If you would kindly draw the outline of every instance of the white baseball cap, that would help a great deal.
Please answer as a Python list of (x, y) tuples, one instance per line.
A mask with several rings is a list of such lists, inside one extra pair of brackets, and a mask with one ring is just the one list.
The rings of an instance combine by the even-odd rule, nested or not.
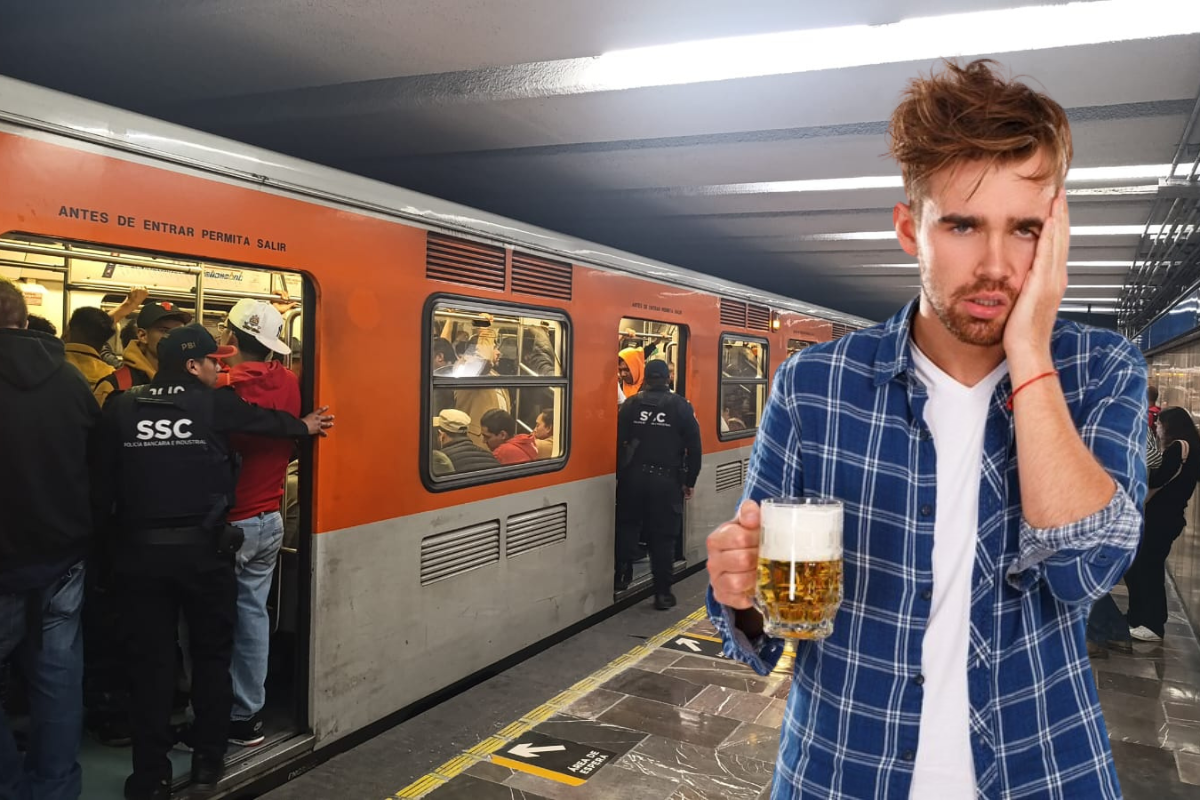
[(291, 350), (280, 338), (284, 324), (282, 315), (268, 302), (250, 299), (242, 299), (235, 304), (228, 314), (228, 323), (244, 333), (251, 335), (261, 344), (277, 354), (289, 355)]

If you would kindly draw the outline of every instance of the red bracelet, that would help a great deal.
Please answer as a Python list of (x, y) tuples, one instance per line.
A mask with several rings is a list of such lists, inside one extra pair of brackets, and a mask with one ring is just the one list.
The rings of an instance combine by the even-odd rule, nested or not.
[(1011, 411), (1013, 408), (1013, 402), (1018, 393), (1033, 383), (1047, 377), (1058, 375), (1058, 370), (1053, 370), (1038, 375), (1026, 381), (1015, 390), (1011, 394), (1007, 402), (1007, 409)]

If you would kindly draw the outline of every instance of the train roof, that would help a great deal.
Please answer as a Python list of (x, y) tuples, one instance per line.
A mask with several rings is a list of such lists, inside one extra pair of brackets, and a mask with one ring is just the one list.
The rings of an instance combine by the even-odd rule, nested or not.
[(0, 75), (0, 122), (113, 148), (133, 156), (162, 161), (289, 194), (298, 194), (315, 201), (514, 245), (526, 250), (565, 257), (575, 263), (597, 266), (821, 318), (857, 327), (872, 325), (873, 321), (593, 243), (370, 179), (34, 85)]

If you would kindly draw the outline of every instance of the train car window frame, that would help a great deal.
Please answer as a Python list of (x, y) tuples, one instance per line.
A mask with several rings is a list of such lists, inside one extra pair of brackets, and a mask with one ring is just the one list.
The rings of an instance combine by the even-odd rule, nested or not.
[[(722, 332), (719, 338), (718, 357), (718, 379), (716, 411), (716, 427), (719, 441), (728, 441), (755, 437), (759, 428), (759, 424), (736, 431), (722, 431), (725, 390), (726, 386), (736, 385), (756, 387), (756, 395), (762, 398), (757, 410), (756, 423), (761, 422), (770, 380), (769, 342), (766, 338), (730, 332)], [(744, 344), (756, 344), (761, 348), (757, 366), (758, 376), (752, 377), (725, 376), (725, 355), (727, 344), (733, 342)]]
[[(573, 351), (573, 324), (569, 314), (561, 308), (540, 306), (445, 293), (435, 293), (427, 298), (423, 309), (422, 324), (421, 416), (420, 422), (419, 473), (423, 485), (429, 492), (442, 492), (558, 471), (564, 468), (570, 455), (571, 368)], [(519, 464), (510, 464), (459, 474), (436, 476), (432, 473), (433, 445), (433, 420), (439, 410), (433, 407), (435, 392), (463, 388), (468, 389), (490, 387), (517, 389), (551, 389), (554, 393), (556, 455)], [(432, 368), (435, 318), (439, 310), (446, 310), (551, 322), (559, 326), (562, 342), (556, 347), (557, 375), (497, 375), (469, 378), (436, 376)]]

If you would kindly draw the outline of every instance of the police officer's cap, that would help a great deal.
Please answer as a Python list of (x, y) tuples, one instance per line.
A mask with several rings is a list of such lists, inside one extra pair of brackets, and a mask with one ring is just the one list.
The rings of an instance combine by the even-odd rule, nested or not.
[(644, 379), (648, 381), (653, 380), (669, 381), (669, 366), (666, 361), (660, 360), (652, 360), (645, 365)]
[(189, 360), (207, 358), (218, 359), (227, 358), (239, 352), (235, 346), (218, 346), (212, 335), (199, 323), (191, 323), (174, 329), (159, 342), (157, 351), (160, 365), (167, 366), (182, 366)]

